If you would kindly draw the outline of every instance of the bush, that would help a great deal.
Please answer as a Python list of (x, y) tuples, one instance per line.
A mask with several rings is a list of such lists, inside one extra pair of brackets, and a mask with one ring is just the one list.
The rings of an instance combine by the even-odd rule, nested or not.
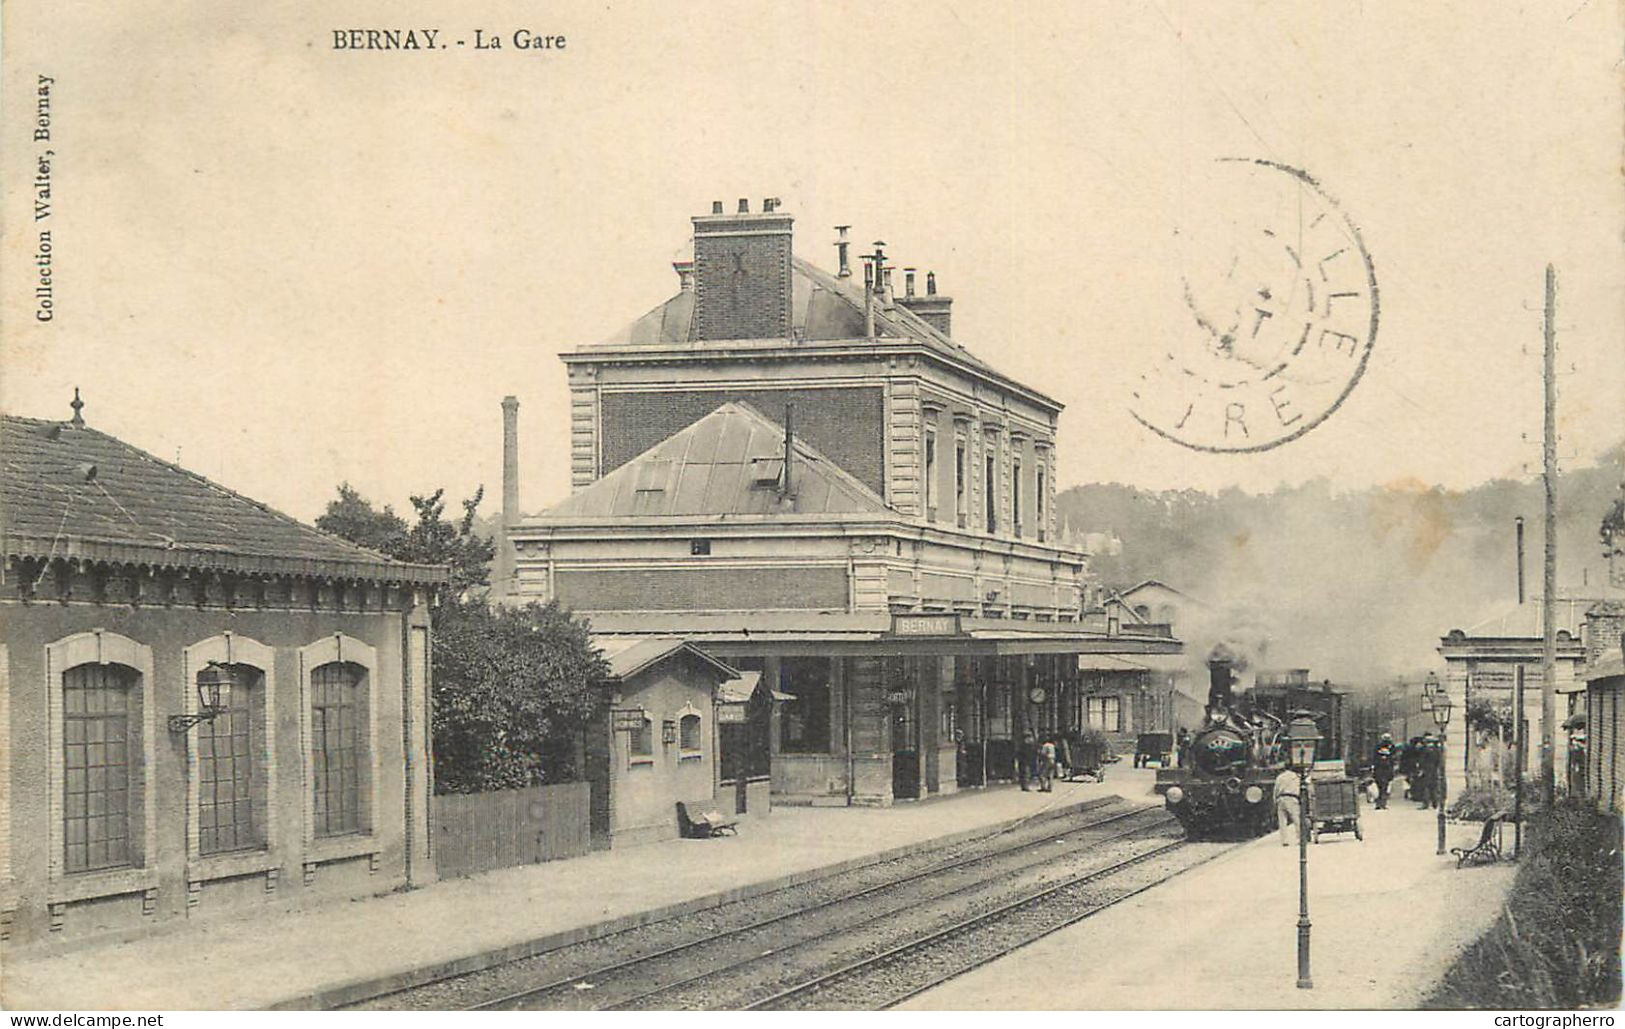
[[(1447, 809), (1448, 816), (1453, 819), (1471, 821), (1483, 821), (1492, 816), (1512, 812), (1514, 805), (1514, 796), (1511, 790), (1503, 786), (1491, 784), (1474, 784), (1451, 799)], [(1526, 807), (1531, 798), (1526, 795)]]
[(1532, 819), (1522, 863), (1497, 923), (1458, 959), (1423, 1006), (1436, 1009), (1483, 1008), (1545, 1010), (1617, 1005), (1621, 994), (1619, 945), (1621, 928), (1621, 826), (1618, 817), (1600, 815), (1583, 803), (1566, 801)]

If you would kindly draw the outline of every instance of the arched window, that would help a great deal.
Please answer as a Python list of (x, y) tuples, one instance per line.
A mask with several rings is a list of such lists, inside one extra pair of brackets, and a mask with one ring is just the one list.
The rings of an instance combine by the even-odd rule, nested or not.
[(204, 855), (263, 848), (266, 844), (267, 776), (263, 756), (266, 752), (265, 677), (261, 669), (245, 664), (226, 665), (232, 674), (231, 685), (221, 687), (220, 703), (224, 710), (216, 718), (200, 723), (196, 730), (198, 790), (198, 852)]
[(311, 763), (314, 805), (313, 824), (315, 836), (335, 836), (368, 831), (371, 761), (366, 669), (352, 662), (334, 661), (315, 667), (311, 673)]
[(136, 684), (139, 677), (134, 669), (122, 665), (86, 663), (66, 669), (62, 677), (63, 858), (65, 871), (72, 873), (126, 867), (136, 863), (132, 839), (132, 748), (137, 745)]
[(701, 750), (702, 740), (701, 717), (697, 714), (685, 714), (680, 718), (679, 729), (679, 738), (680, 748), (684, 755), (696, 754)]

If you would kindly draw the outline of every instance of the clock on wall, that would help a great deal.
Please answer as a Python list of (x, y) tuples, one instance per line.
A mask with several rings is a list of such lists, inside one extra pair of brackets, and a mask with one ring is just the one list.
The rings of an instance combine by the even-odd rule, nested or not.
[(1034, 704), (1042, 704), (1045, 700), (1047, 695), (1045, 689), (1041, 686), (1034, 686), (1030, 688), (1028, 695), (1030, 702)]

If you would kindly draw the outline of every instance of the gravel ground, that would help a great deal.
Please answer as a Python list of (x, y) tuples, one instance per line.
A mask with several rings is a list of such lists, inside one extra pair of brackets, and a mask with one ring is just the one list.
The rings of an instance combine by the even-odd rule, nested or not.
[[(939, 873), (960, 880), (985, 864), (1003, 870), (1020, 864), (1036, 853), (1040, 858), (1128, 828), (1167, 821), (1159, 811), (1109, 801), (1063, 817), (1030, 821), (1005, 831), (947, 847), (937, 847), (743, 901), (565, 947), (516, 962), (375, 998), (355, 1008), (382, 1010), (422, 1009), (439, 1010), (468, 1007), (551, 982), (601, 979), (605, 966), (648, 957), (675, 947), (707, 943), (760, 921), (878, 888), (955, 861), (978, 861), (971, 869)], [(608, 992), (567, 988), (553, 994), (547, 1007), (599, 1008), (613, 1002)], [(642, 966), (631, 978), (644, 984), (650, 981)], [(754, 933), (783, 933), (785, 922)], [(681, 963), (681, 957), (655, 958), (657, 964)], [(874, 893), (857, 903), (881, 902)], [(929, 889), (936, 874), (916, 888)]]

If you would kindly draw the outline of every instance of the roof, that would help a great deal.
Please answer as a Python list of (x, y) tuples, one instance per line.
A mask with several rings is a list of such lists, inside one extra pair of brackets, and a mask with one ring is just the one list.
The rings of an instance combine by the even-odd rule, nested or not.
[(368, 581), (440, 583), (448, 578), (445, 567), (400, 562), (321, 531), (102, 432), (82, 425), (9, 416), (0, 419), (0, 545), (6, 557), (56, 558), (65, 557), (178, 567), (363, 579)]
[[(802, 259), (791, 256), (791, 337), (799, 342), (866, 340), (864, 288), (852, 278), (832, 275)], [(602, 342), (581, 348), (580, 352), (691, 343), (696, 292), (686, 288)], [(1008, 382), (1016, 384), (964, 346), (903, 305), (901, 297), (888, 306), (877, 299), (874, 305), (875, 337), (913, 341), (941, 355)], [(1061, 404), (1028, 386), (1020, 387), (1059, 408)]]
[(1126, 598), (1140, 590), (1152, 587), (1158, 587), (1201, 605), (1205, 603), (1183, 590), (1153, 578), (1144, 580), (1119, 592), (1118, 596)]
[(679, 653), (688, 653), (714, 669), (722, 681), (738, 678), (741, 673), (680, 636), (622, 636), (592, 635), (591, 643), (601, 651), (610, 668), (610, 679), (624, 680)]
[(525, 523), (597, 517), (623, 518), (721, 515), (892, 514), (883, 498), (799, 438), (793, 441), (792, 495), (786, 499), (778, 488), (783, 472), (785, 429), (744, 402), (729, 402)]
[(1115, 672), (1148, 671), (1150, 666), (1139, 662), (1132, 661), (1106, 654), (1094, 653), (1096, 654), (1079, 654), (1078, 659), (1078, 670), (1083, 671)]
[[(1541, 638), (1543, 634), (1543, 598), (1537, 596), (1470, 627), (1465, 634), (1470, 637), (1513, 638)], [(1554, 605), (1557, 631), (1568, 631), (1573, 638), (1580, 638), (1587, 610), (1602, 598), (1559, 597)]]

